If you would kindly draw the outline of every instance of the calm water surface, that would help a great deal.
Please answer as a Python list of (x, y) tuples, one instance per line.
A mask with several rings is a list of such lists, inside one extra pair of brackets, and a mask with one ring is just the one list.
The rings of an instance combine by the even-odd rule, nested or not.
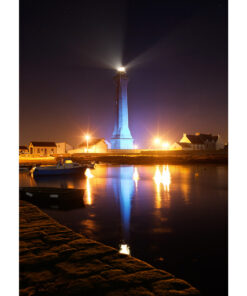
[(48, 186), (86, 189), (84, 196), (85, 207), (68, 211), (62, 211), (58, 209), (43, 209), (51, 216), (63, 224), (89, 237), (117, 248), (122, 252), (131, 254), (188, 281), (201, 290), (202, 295), (227, 295), (227, 177), (228, 171), (227, 166), (209, 165), (121, 166), (108, 166), (98, 165), (95, 170), (88, 171), (87, 177), (55, 177), (35, 180), (25, 173), (20, 173), (20, 186)]

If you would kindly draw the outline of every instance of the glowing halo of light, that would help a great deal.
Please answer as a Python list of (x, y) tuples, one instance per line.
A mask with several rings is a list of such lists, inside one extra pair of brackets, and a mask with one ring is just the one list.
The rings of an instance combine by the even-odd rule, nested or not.
[(164, 142), (162, 143), (162, 147), (164, 150), (168, 150), (170, 146), (170, 143), (168, 142)]
[(94, 176), (91, 172), (90, 168), (87, 168), (85, 172), (85, 176), (88, 178), (93, 178)]
[(120, 246), (119, 253), (123, 254), (130, 255), (130, 247), (126, 244), (121, 244)]
[(154, 140), (154, 144), (157, 145), (159, 145), (161, 143), (161, 139), (158, 137), (157, 136)]
[(121, 66), (117, 68), (117, 71), (120, 72), (126, 72), (126, 71), (125, 67)]

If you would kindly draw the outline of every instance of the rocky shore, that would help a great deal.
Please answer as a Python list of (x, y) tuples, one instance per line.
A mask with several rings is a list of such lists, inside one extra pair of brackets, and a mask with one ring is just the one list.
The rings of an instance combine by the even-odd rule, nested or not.
[(76, 233), (64, 226), (60, 224), (33, 205), (24, 201), (20, 201), (20, 296), (27, 296), (42, 295), (46, 296), (57, 295), (61, 296), (78, 295), (92, 296), (103, 295), (111, 296), (134, 295), (160, 296), (199, 295), (199, 291), (194, 288), (187, 282), (177, 278), (165, 271), (159, 270), (148, 264), (133, 257), (121, 254), (115, 249), (98, 242), (89, 239), (82, 235)]

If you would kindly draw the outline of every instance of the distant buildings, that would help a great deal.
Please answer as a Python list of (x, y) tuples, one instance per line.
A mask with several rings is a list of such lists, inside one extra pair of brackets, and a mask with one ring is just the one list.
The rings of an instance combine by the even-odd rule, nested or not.
[(72, 146), (65, 142), (59, 142), (59, 143), (43, 141), (31, 141), (28, 147), (26, 146), (19, 146), (19, 155), (31, 157), (54, 156), (64, 154), (87, 153), (104, 153), (108, 152), (108, 148), (110, 148), (110, 143), (103, 138), (92, 138), (87, 141), (85, 140), (79, 145), (77, 149), (73, 149)]
[(182, 139), (178, 142), (174, 143), (171, 147), (171, 150), (217, 150), (224, 149), (224, 144), (222, 141), (220, 136), (214, 136), (210, 134), (205, 134), (197, 133), (194, 135), (189, 135), (185, 133), (184, 132)]
[(68, 153), (68, 151), (73, 149), (73, 147), (65, 142), (61, 142), (63, 143), (56, 143), (57, 149), (57, 154), (64, 154)]
[(84, 140), (79, 146), (77, 149), (70, 150), (67, 152), (71, 154), (78, 153), (105, 153), (108, 151), (108, 147), (110, 144), (103, 138), (93, 138), (88, 141)]
[(106, 140), (103, 138), (92, 138), (88, 143), (88, 145), (87, 146), (87, 141), (85, 140), (79, 145), (79, 149), (80, 147), (84, 152), (99, 153), (103, 153), (107, 152), (108, 148), (108, 144)]
[(55, 142), (41, 142), (32, 141), (29, 145), (29, 154), (39, 156), (49, 156), (57, 153), (57, 147)]
[(19, 154), (27, 154), (29, 151), (27, 146), (19, 146)]

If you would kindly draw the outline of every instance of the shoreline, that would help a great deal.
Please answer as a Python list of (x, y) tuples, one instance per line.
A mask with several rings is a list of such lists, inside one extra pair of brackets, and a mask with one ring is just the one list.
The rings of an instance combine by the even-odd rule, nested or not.
[(138, 153), (89, 153), (68, 155), (68, 154), (61, 155), (57, 155), (52, 159), (49, 160), (40, 158), (19, 158), (19, 164), (24, 166), (27, 165), (47, 165), (56, 163), (56, 159), (60, 158), (69, 157), (74, 161), (81, 163), (93, 162), (105, 164), (126, 165), (130, 165), (173, 164), (177, 165), (182, 164), (228, 164), (228, 153), (225, 151), (159, 151), (155, 152)]
[(116, 295), (120, 296), (133, 295), (167, 295), (171, 293), (175, 296), (184, 295), (200, 295), (199, 291), (186, 282), (163, 270), (157, 269), (145, 262), (131, 256), (121, 254), (115, 249), (96, 241), (87, 238), (62, 225), (35, 206), (27, 202), (20, 201), (20, 296), (41, 295), (59, 295), (63, 296), (72, 295), (102, 295), (111, 296)]

